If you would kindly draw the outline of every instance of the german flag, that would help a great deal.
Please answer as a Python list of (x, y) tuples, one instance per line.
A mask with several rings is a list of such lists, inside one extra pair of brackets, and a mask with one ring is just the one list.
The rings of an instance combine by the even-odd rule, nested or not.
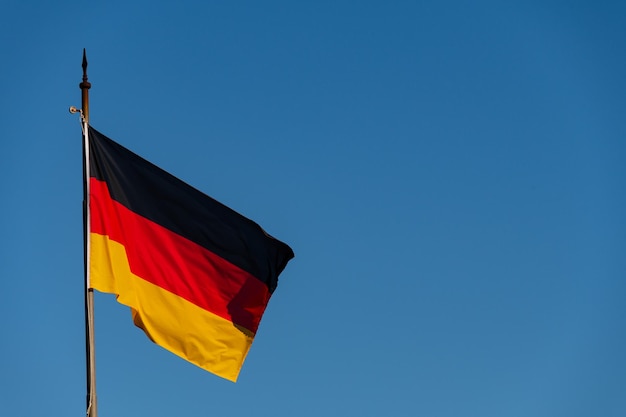
[(289, 246), (267, 234), (259, 225), (206, 195), (89, 127), (88, 134), (88, 191), (89, 199), (88, 230), (89, 288), (116, 295), (118, 302), (131, 308), (134, 323), (155, 343), (204, 369), (235, 382), (248, 352), (268, 302), (277, 285), (278, 277), (294, 254)]

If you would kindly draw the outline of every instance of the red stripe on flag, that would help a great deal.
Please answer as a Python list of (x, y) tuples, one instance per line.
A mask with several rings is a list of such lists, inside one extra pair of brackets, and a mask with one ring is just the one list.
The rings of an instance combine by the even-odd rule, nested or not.
[(90, 202), (91, 232), (107, 236), (125, 247), (131, 271), (138, 276), (196, 305), (256, 334), (260, 320), (271, 296), (266, 285), (252, 275), (193, 242), (131, 211), (121, 204), (111, 199), (106, 183), (90, 177)]

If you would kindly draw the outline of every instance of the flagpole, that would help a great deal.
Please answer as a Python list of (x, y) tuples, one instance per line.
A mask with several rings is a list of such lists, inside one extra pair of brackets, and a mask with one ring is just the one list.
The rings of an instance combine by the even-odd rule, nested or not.
[(89, 153), (88, 138), (89, 110), (89, 90), (92, 84), (88, 81), (87, 72), (87, 65), (86, 50), (83, 49), (82, 67), (83, 71), (82, 81), (79, 85), (82, 95), (81, 113), (82, 119), (83, 141), (83, 187), (84, 195), (83, 206), (84, 272), (85, 315), (86, 337), (86, 377), (87, 397), (86, 404), (87, 408), (86, 417), (97, 417), (96, 375), (95, 370), (95, 345), (94, 322), (94, 293), (89, 284), (89, 254), (90, 250), (89, 237), (90, 216), (89, 209), (89, 162), (88, 157)]

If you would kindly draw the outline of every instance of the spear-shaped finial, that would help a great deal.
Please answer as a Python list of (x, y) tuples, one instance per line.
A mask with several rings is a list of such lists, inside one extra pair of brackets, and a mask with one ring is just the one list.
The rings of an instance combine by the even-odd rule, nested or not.
[(80, 88), (83, 89), (83, 88), (87, 88), (87, 89), (91, 87), (91, 85), (88, 81), (87, 73), (87, 69), (88, 63), (86, 55), (86, 50), (84, 47), (83, 51), (82, 66), (83, 72), (82, 83), (80, 84)]
[(89, 94), (88, 90), (91, 88), (91, 84), (88, 80), (87, 73), (87, 66), (88, 64), (86, 54), (86, 50), (84, 47), (83, 52), (82, 65), (83, 73), (82, 82), (78, 85), (82, 92), (82, 106), (83, 116), (86, 122), (90, 121), (89, 120)]

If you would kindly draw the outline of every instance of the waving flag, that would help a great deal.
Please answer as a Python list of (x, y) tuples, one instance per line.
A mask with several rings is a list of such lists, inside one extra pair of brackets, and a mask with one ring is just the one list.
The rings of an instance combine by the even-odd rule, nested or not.
[(251, 345), (268, 302), (277, 285), (278, 277), (294, 254), (289, 246), (267, 234), (259, 225), (204, 194), (89, 127), (88, 169), (89, 217), (89, 288), (117, 295), (119, 303), (130, 306), (134, 322), (155, 343), (202, 368), (235, 382)]

